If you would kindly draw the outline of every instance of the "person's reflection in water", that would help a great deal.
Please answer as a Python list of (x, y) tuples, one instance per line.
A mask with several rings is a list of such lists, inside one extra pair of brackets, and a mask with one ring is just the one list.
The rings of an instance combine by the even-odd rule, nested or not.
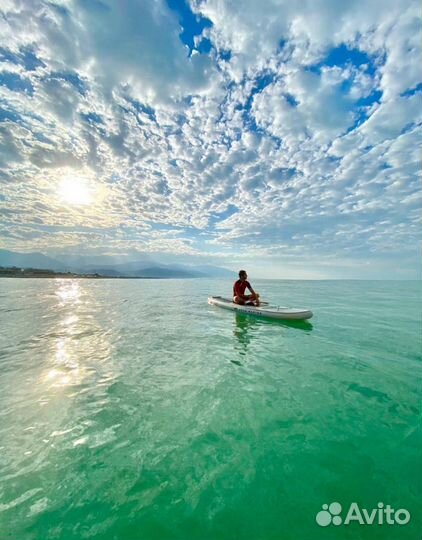
[[(239, 354), (243, 356), (246, 355), (247, 349), (251, 341), (254, 337), (252, 332), (250, 331), (252, 327), (256, 326), (259, 322), (256, 318), (247, 315), (236, 313), (235, 318), (235, 323), (234, 334), (238, 340), (238, 342), (235, 347)], [(242, 365), (240, 361), (232, 360), (232, 362), (238, 365)]]
[[(233, 332), (238, 341), (235, 346), (235, 348), (241, 356), (245, 356), (249, 345), (256, 336), (257, 326), (268, 324), (277, 327), (292, 328), (303, 331), (306, 333), (310, 333), (313, 328), (312, 324), (308, 321), (296, 320), (286, 321), (288, 320), (267, 320), (258, 318), (240, 313), (235, 313), (235, 326)], [(237, 365), (242, 365), (242, 363), (236, 360), (230, 360)]]

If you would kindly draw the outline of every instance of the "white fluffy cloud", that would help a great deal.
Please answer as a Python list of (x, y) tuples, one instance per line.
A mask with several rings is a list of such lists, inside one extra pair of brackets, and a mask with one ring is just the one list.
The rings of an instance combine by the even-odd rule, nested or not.
[[(150, 2), (75, 1), (2, 2), (0, 25), (0, 228), (3, 247), (27, 250), (101, 244), (117, 252), (139, 247), (142, 251), (163, 251), (229, 262), (259, 258), (275, 264), (288, 261), (292, 268), (311, 260), (317, 276), (327, 275), (327, 266), (341, 260), (358, 274), (364, 260), (378, 269), (388, 259), (388, 277), (406, 260), (410, 268), (402, 276), (415, 275), (420, 202), (419, 187), (421, 123), (420, 90), (420, 24), (417, 2), (387, 2), (381, 11), (378, 1), (250, 1), (209, 0), (190, 2), (194, 13), (209, 20), (201, 35), (191, 35), (197, 51), (182, 43), (181, 31), (189, 32), (189, 25), (162, 0)], [(82, 176), (97, 195), (93, 204), (80, 207), (66, 205), (56, 196), (61, 177)], [(201, 51), (201, 39), (209, 40), (210, 51)]]

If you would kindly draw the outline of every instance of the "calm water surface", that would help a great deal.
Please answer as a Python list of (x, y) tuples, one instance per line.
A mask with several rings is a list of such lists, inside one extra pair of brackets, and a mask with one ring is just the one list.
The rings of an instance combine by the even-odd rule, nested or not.
[[(362, 539), (415, 540), (421, 537), (422, 468), (421, 463), (421, 282), (327, 282), (269, 281), (253, 282), (259, 292), (277, 304), (311, 308), (316, 313), (310, 324), (289, 325), (235, 314), (206, 304), (208, 294), (230, 294), (231, 282), (218, 280), (125, 280), (1, 279), (0, 284), (0, 540), (98, 539), (111, 540), (276, 540)], [(317, 526), (315, 516), (323, 504), (338, 501), (346, 510), (352, 501), (370, 510), (382, 502), (412, 513), (408, 526)]]

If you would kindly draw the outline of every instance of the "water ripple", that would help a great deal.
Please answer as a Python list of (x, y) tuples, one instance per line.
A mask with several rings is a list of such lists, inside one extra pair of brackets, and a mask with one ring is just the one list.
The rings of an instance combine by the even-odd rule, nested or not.
[(301, 524), (326, 500), (326, 494), (360, 496), (364, 484), (366, 497), (400, 502), (401, 507), (418, 507), (421, 493), (413, 474), (419, 458), (419, 437), (415, 427), (420, 418), (418, 377), (422, 364), (415, 289), (401, 285), (395, 298), (383, 285), (345, 284), (316, 282), (262, 282), (262, 291), (271, 291), (276, 302), (310, 306), (316, 314), (311, 324), (273, 323), (208, 307), (206, 295), (223, 292), (230, 284), (216, 280), (66, 280), (10, 280), (3, 286), (0, 329), (0, 524), (7, 537), (27, 539), (136, 538), (239, 538), (283, 538), (288, 530), (291, 538), (303, 538)]

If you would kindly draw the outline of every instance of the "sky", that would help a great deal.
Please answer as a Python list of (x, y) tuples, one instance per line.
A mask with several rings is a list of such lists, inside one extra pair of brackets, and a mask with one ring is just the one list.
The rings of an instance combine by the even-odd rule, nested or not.
[(326, 279), (413, 279), (420, 277), (421, 155), (422, 90), (420, 5), (418, 1), (376, 0), (55, 0), (2, 0), (0, 7), (0, 248), (22, 252), (37, 251), (58, 257), (71, 253), (135, 258), (142, 253), (171, 262), (213, 264), (233, 269), (245, 267), (251, 276), (269, 278)]

